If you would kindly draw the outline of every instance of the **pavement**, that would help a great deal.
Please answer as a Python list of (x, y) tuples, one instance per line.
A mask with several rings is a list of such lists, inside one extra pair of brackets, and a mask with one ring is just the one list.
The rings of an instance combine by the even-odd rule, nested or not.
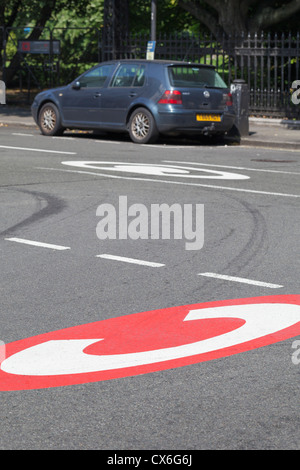
[[(249, 117), (249, 135), (243, 135), (240, 139), (240, 145), (248, 146), (296, 150), (300, 150), (300, 121), (296, 121), (281, 119), (273, 119)], [(37, 127), (31, 115), (30, 108), (26, 108), (7, 105), (0, 105), (0, 126), (10, 126)]]

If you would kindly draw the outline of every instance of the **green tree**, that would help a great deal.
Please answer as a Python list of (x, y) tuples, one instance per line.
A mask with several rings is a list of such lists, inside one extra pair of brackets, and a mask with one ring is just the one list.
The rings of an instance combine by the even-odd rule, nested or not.
[[(199, 21), (180, 6), (176, 0), (157, 0), (157, 33), (169, 33), (183, 31), (192, 31), (193, 27), (198, 28)], [(151, 20), (151, 0), (129, 0), (129, 10), (130, 32), (135, 33), (139, 33), (150, 34)]]
[(178, 0), (177, 5), (187, 12), (194, 18), (195, 18), (216, 36), (221, 33), (230, 34), (252, 32), (258, 32), (272, 28), (275, 25), (284, 25), (296, 15), (300, 10), (300, 0), (281, 1), (271, 0)]
[[(7, 49), (11, 52), (11, 56), (7, 57), (6, 81), (9, 83), (19, 67), (20, 61), (20, 57), (17, 51), (17, 36), (22, 39), (32, 40), (45, 39), (48, 31), (48, 35), (47, 39), (49, 39), (49, 28), (70, 28), (69, 35), (70, 43), (76, 38), (76, 30), (71, 30), (71, 28), (91, 28), (95, 25), (101, 28), (103, 0), (5, 0), (0, 2), (0, 26), (6, 27), (6, 39), (10, 43)], [(2, 41), (0, 41), (0, 53), (2, 46)]]

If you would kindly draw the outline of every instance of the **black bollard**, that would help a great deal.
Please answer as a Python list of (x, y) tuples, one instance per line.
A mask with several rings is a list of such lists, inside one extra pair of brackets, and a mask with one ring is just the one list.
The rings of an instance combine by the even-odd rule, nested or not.
[(236, 129), (240, 136), (249, 136), (249, 95), (248, 84), (244, 80), (240, 79), (235, 79), (231, 85), (231, 89), (230, 89), (232, 96), (234, 109), (236, 114), (235, 125)]

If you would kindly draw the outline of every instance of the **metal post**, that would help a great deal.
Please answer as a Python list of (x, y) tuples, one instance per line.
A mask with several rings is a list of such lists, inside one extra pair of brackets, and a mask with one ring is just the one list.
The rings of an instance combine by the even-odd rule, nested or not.
[(156, 6), (157, 0), (151, 0), (151, 41), (156, 41), (156, 31), (157, 13), (157, 4)]
[(3, 34), (3, 66), (2, 77), (5, 84), (6, 82), (6, 49), (7, 45), (6, 34), (6, 29), (4, 29)]
[(240, 136), (245, 136), (249, 135), (249, 95), (248, 84), (244, 80), (240, 79), (236, 79), (231, 86), (231, 91), (233, 100), (233, 104), (236, 115), (235, 124)]
[(128, 0), (104, 0), (104, 15), (103, 21), (104, 25), (102, 37), (102, 51), (103, 49), (102, 59), (106, 60), (119, 58), (124, 52), (124, 38), (128, 37), (129, 29), (129, 17), (128, 19), (129, 11)]

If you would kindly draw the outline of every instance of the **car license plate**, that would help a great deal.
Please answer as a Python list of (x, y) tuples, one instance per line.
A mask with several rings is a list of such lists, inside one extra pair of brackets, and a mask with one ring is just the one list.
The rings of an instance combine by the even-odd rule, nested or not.
[(219, 122), (221, 121), (221, 117), (220, 115), (206, 114), (197, 114), (196, 117), (197, 121), (208, 121)]

